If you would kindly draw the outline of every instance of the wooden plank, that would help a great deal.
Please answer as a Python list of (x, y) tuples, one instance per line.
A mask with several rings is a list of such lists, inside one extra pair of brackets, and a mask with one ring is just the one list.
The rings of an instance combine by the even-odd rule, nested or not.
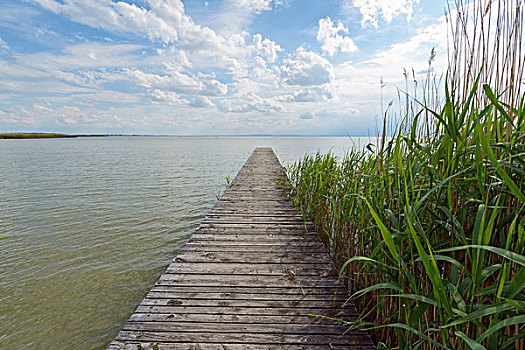
[[(140, 313), (136, 312), (131, 317), (129, 322), (156, 322), (160, 321), (181, 322), (186, 322), (191, 323), (195, 322), (218, 323), (233, 323), (250, 324), (254, 323), (261, 324), (315, 324), (334, 325), (334, 321), (325, 317), (310, 315), (254, 315), (220, 314), (198, 314), (160, 313)], [(350, 322), (355, 315), (340, 315), (341, 319)]]
[[(289, 251), (297, 251), (303, 253), (312, 253), (319, 252), (319, 249), (317, 245), (307, 245), (298, 247), (297, 245), (293, 244), (289, 246), (283, 246), (282, 244), (272, 245), (267, 244), (265, 245), (249, 245), (245, 244), (227, 245), (208, 242), (206, 243), (210, 243), (210, 247), (206, 247), (202, 245), (185, 247), (179, 251), (183, 253), (196, 252), (227, 252), (231, 253), (238, 252), (248, 252), (255, 253), (259, 252), (268, 254), (276, 252), (280, 250)], [(322, 262), (318, 262), (318, 264), (322, 264)]]
[(216, 223), (221, 224), (240, 224), (244, 223), (251, 224), (272, 224), (282, 225), (280, 224), (299, 225), (304, 226), (305, 224), (301, 218), (286, 216), (277, 217), (275, 216), (244, 216), (224, 215), (220, 216), (214, 215), (208, 215), (207, 218), (202, 221), (203, 224), (212, 224)]
[[(242, 263), (250, 262), (254, 257), (253, 253), (247, 252), (198, 252), (183, 252), (174, 260), (177, 262), (219, 262)], [(331, 262), (330, 258), (326, 255), (319, 257), (319, 254), (313, 253), (308, 253), (289, 251), (280, 251), (282, 252), (270, 253), (266, 253), (260, 252), (257, 256), (257, 262), (264, 263), (289, 263), (306, 262), (313, 263), (320, 262), (329, 264)]]
[[(367, 349), (362, 347), (362, 345), (345, 345), (341, 346), (336, 344), (314, 345), (298, 345), (280, 344), (276, 345), (268, 344), (258, 344), (220, 343), (221, 344), (213, 343), (194, 342), (188, 343), (174, 343), (152, 342), (124, 341), (114, 341), (107, 350), (179, 350), (183, 349), (192, 350), (245, 350), (248, 348), (251, 350), (303, 350), (307, 349), (314, 350), (344, 350)], [(375, 350), (375, 347), (370, 348)]]
[(234, 229), (244, 230), (244, 231), (252, 229), (255, 230), (260, 230), (275, 229), (280, 230), (285, 229), (292, 230), (296, 228), (301, 229), (306, 227), (311, 228), (314, 232), (314, 228), (313, 224), (306, 224), (300, 221), (288, 221), (284, 222), (274, 221), (269, 220), (256, 222), (247, 220), (244, 221), (230, 222), (215, 221), (211, 222), (204, 220), (199, 227), (203, 228)]
[[(270, 254), (275, 253), (281, 249), (284, 251), (305, 253), (312, 254), (319, 252), (319, 248), (315, 245), (307, 245), (299, 247), (293, 244), (284, 248), (278, 248), (284, 246), (280, 244), (276, 245), (250, 245), (244, 244), (230, 245), (226, 245), (209, 242), (205, 242), (210, 244), (209, 249), (201, 245), (197, 246), (185, 247), (179, 251), (185, 253), (200, 252), (204, 253), (206, 252), (221, 253), (225, 252), (230, 253), (242, 252), (243, 253), (261, 253)], [(322, 264), (322, 262), (313, 262), (318, 264)], [(313, 263), (311, 262), (304, 262), (307, 263)], [(246, 243), (250, 243), (247, 240)]]
[(345, 303), (346, 299), (340, 299), (332, 300), (328, 299), (324, 300), (272, 300), (250, 299), (238, 299), (234, 300), (214, 299), (208, 299), (170, 298), (168, 294), (162, 293), (167, 298), (151, 298), (147, 297), (142, 301), (140, 305), (145, 306), (166, 306), (189, 307), (230, 307), (234, 308), (241, 307), (254, 308), (252, 307), (265, 308), (299, 308), (318, 309), (318, 312), (322, 312), (322, 309), (342, 308)]
[(321, 295), (326, 299), (331, 299), (335, 295), (347, 295), (346, 290), (343, 286), (320, 286), (310, 287), (306, 286), (290, 287), (269, 287), (265, 286), (259, 287), (214, 286), (192, 286), (170, 285), (156, 285), (150, 290), (155, 291), (164, 291), (184, 293), (198, 293), (202, 292), (213, 293), (236, 293), (259, 294), (265, 294), (272, 298), (277, 298), (278, 295), (295, 295), (299, 296), (304, 295)]
[(331, 276), (324, 277), (298, 276), (294, 276), (291, 274), (287, 276), (274, 276), (268, 275), (264, 276), (258, 275), (195, 275), (173, 274), (166, 273), (159, 278), (157, 285), (172, 285), (177, 284), (183, 286), (197, 285), (200, 286), (227, 286), (250, 287), (314, 287), (331, 286), (337, 284), (336, 279)]
[(282, 219), (290, 220), (292, 219), (303, 223), (303, 216), (293, 213), (287, 213), (283, 212), (276, 216), (275, 213), (239, 213), (231, 210), (229, 211), (224, 211), (220, 212), (214, 211), (210, 211), (207, 216), (207, 219), (216, 219), (221, 220), (225, 218), (260, 219), (272, 218), (273, 220)]
[[(185, 333), (202, 333), (206, 334), (221, 333), (244, 333), (269, 334), (309, 334), (330, 335), (339, 336), (347, 330), (348, 326), (333, 324), (330, 325), (317, 323), (313, 324), (272, 324), (266, 323), (262, 324), (258, 323), (231, 323), (213, 322), (209, 323), (199, 322), (193, 322), (190, 324), (184, 322), (168, 321), (133, 321), (125, 324), (122, 330), (131, 331), (170, 332)], [(354, 336), (359, 333), (355, 332), (349, 332), (349, 336)]]
[[(198, 228), (195, 234), (200, 235), (204, 234), (221, 235), (247, 235), (258, 236), (262, 234), (281, 235), (290, 235), (300, 239), (306, 235), (310, 235), (310, 238), (319, 239), (313, 228), (306, 226), (307, 230), (306, 231), (304, 226), (298, 225), (294, 227), (275, 225), (266, 227), (253, 225), (250, 228), (248, 224), (245, 227), (237, 225), (233, 226), (215, 225), (212, 227), (203, 226)], [(253, 237), (247, 237), (251, 239)]]
[(207, 342), (220, 344), (225, 343), (260, 344), (282, 344), (305, 345), (328, 345), (329, 343), (333, 345), (362, 345), (364, 349), (370, 349), (371, 343), (367, 334), (362, 335), (358, 334), (336, 336), (332, 335), (306, 334), (291, 334), (287, 333), (275, 334), (243, 333), (208, 333), (204, 335), (201, 333), (182, 333), (166, 331), (165, 332), (155, 331), (129, 331), (123, 330), (117, 335), (116, 340), (125, 340), (151, 342), (170, 342), (174, 343), (201, 342), (205, 339)]
[(286, 243), (294, 244), (305, 241), (305, 239), (301, 237), (290, 236), (290, 237), (283, 236), (272, 234), (265, 234), (248, 236), (246, 235), (215, 235), (211, 234), (203, 235), (194, 234), (190, 239), (189, 242), (194, 243), (199, 243), (203, 244), (207, 242), (212, 242), (212, 244), (222, 244), (235, 243), (243, 245), (249, 244), (253, 243), (254, 245), (261, 244), (288, 244)]
[(202, 242), (188, 241), (184, 247), (181, 250), (189, 251), (207, 249), (205, 248), (214, 249), (221, 249), (221, 251), (236, 250), (234, 251), (246, 249), (246, 251), (250, 251), (259, 249), (278, 250), (287, 250), (312, 248), (316, 249), (320, 248), (324, 249), (321, 242), (319, 241), (300, 238), (292, 240), (286, 243), (274, 242), (250, 242), (248, 243), (236, 241), (230, 242), (232, 241), (217, 242), (212, 244), (208, 242)]
[(256, 315), (260, 316), (264, 315), (279, 316), (299, 316), (320, 315), (333, 318), (341, 318), (358, 315), (353, 308), (346, 311), (336, 308), (329, 309), (307, 308), (292, 308), (290, 307), (284, 308), (250, 307), (243, 307), (239, 306), (233, 307), (226, 307), (222, 306), (211, 308), (208, 306), (174, 306), (140, 305), (136, 309), (135, 313), (160, 314), (188, 314), (227, 315)]
[(339, 303), (343, 303), (347, 300), (346, 295), (342, 294), (327, 295), (315, 294), (310, 295), (296, 294), (272, 295), (264, 293), (246, 293), (200, 292), (186, 293), (188, 292), (178, 292), (152, 289), (146, 296), (147, 299), (185, 299), (216, 300), (227, 300), (231, 301), (240, 300), (253, 300), (276, 301), (329, 301), (334, 300)]
[(284, 172), (271, 148), (257, 148), (239, 172), (231, 185), (201, 223), (186, 245), (182, 248), (107, 349), (281, 349), (375, 349), (368, 332), (351, 331), (344, 334), (348, 326), (336, 321), (353, 322), (359, 313), (348, 298), (346, 287), (338, 282), (338, 274), (311, 222), (298, 212), (283, 190)]
[(218, 263), (173, 263), (168, 266), (166, 273), (175, 274), (216, 274), (223, 275), (227, 274), (236, 275), (248, 275), (252, 274), (261, 275), (268, 275), (287, 276), (291, 274), (298, 276), (334, 276), (337, 278), (337, 273), (331, 267), (321, 263), (303, 264), (299, 263), (295, 264), (269, 264), (265, 263), (251, 264), (245, 264), (223, 263), (219, 264)]

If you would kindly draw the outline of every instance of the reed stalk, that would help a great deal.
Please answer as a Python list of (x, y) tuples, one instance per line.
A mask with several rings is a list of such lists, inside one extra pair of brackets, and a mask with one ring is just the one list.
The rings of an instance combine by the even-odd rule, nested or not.
[[(288, 168), (291, 191), (301, 209), (310, 216), (352, 293), (351, 298), (363, 312), (362, 317), (348, 326), (372, 329), (379, 348), (420, 349), (525, 349), (525, 95), (523, 89), (524, 52), (522, 46), (524, 2), (519, 0), (476, 1), (467, 3), (458, 0), (454, 9), (449, 9), (449, 63), (442, 100), (436, 96), (438, 90), (422, 92), (423, 101), (406, 98), (406, 115), (389, 138), (383, 129), (381, 147), (351, 150), (342, 160), (330, 154), (307, 156)], [(425, 86), (429, 87), (435, 78), (428, 75)]]

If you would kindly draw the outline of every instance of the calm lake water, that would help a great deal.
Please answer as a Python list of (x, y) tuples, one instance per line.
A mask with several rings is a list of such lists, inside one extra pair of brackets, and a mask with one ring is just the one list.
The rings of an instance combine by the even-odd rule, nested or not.
[(283, 165), (293, 163), (307, 153), (331, 151), (339, 156), (354, 145), (363, 146), (369, 142), (369, 138), (251, 137), (108, 137), (98, 138), (20, 140), (0, 140), (0, 349), (104, 349), (123, 325), (169, 263), (186, 241), (215, 202), (218, 192), (223, 190), (227, 176), (233, 178), (256, 146), (272, 146)]

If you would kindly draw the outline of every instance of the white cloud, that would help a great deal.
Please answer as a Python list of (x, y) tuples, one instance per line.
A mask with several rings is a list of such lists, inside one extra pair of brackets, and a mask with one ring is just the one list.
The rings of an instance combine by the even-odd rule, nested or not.
[(391, 75), (392, 70), (401, 71), (403, 67), (409, 69), (413, 68), (418, 72), (425, 71), (428, 67), (428, 60), (430, 52), (433, 47), (437, 55), (432, 66), (442, 72), (447, 66), (447, 36), (442, 34), (447, 32), (447, 25), (445, 16), (441, 16), (436, 23), (421, 29), (406, 41), (399, 43), (393, 44), (386, 50), (379, 52), (371, 59), (364, 62), (370, 63), (381, 67)]
[(189, 59), (187, 53), (183, 50), (172, 46), (166, 49), (157, 49), (156, 51), (159, 56), (162, 57), (162, 64), (167, 72), (171, 72), (176, 71), (180, 71), (186, 68), (192, 68), (193, 66), (192, 62)]
[(336, 26), (329, 17), (319, 19), (319, 27), (316, 39), (322, 43), (322, 50), (325, 55), (333, 56), (335, 54), (339, 51), (348, 53), (357, 51), (358, 49), (352, 39), (344, 34), (348, 34), (348, 28), (346, 28), (340, 20)]
[(172, 91), (164, 91), (156, 89), (149, 89), (151, 90), (147, 90), (146, 96), (154, 103), (158, 103), (179, 104), (187, 103), (189, 101), (182, 99), (181, 99), (180, 95)]
[(276, 7), (282, 6), (287, 2), (283, 0), (233, 0), (233, 6), (237, 8), (244, 9), (256, 14), (266, 11), (269, 11)]
[(79, 44), (67, 46), (62, 49), (62, 52), (55, 54), (44, 52), (24, 55), (20, 57), (19, 62), (29, 67), (33, 67), (50, 72), (60, 70), (64, 71), (76, 69), (98, 68), (111, 67), (126, 67), (131, 65), (137, 61), (139, 52), (142, 46), (130, 44), (115, 44), (107, 43), (87, 42)]
[(41, 104), (35, 104), (33, 105), (34, 109), (36, 109), (44, 111), (53, 112), (54, 110), (48, 106)]
[(35, 117), (26, 115), (23, 116), (18, 113), (14, 113), (10, 112), (11, 113), (0, 114), (0, 122), (10, 127), (12, 125), (15, 127), (39, 127), (39, 121)]
[(68, 0), (61, 2), (53, 0), (32, 0), (44, 8), (58, 14), (66, 15), (73, 21), (96, 28), (100, 28), (111, 32), (134, 33), (154, 41), (159, 41), (165, 43), (173, 43), (177, 41), (184, 47), (188, 47), (197, 50), (202, 50), (208, 47), (217, 48), (223, 40), (210, 28), (199, 26), (189, 17), (185, 14), (184, 5), (181, 0), (147, 0), (149, 9), (121, 1), (114, 2), (103, 0), (80, 1)]
[(205, 96), (195, 96), (189, 104), (190, 106), (195, 107), (205, 108), (208, 107), (212, 107), (215, 105)]
[[(318, 125), (335, 125), (333, 120), (339, 118), (340, 125), (346, 129), (347, 116), (364, 121), (358, 127), (367, 128), (379, 105), (379, 81), (382, 76), (389, 84), (383, 91), (387, 102), (395, 92), (395, 86), (403, 86), (402, 69), (415, 67), (416, 71), (424, 72), (431, 47), (435, 45), (439, 59), (447, 56), (438, 40), (445, 40), (446, 27), (430, 27), (378, 53), (367, 55), (364, 45), (359, 55), (352, 55), (354, 61), (341, 63), (342, 54), (359, 50), (352, 39), (368, 31), (349, 29), (341, 22), (327, 17), (319, 19), (319, 27), (310, 29), (319, 43), (302, 43), (285, 36), (282, 46), (260, 34), (249, 33), (247, 25), (257, 19), (256, 14), (275, 9), (282, 2), (267, 0), (235, 0), (211, 4), (209, 8), (194, 10), (196, 20), (187, 15), (182, 0), (24, 0), (35, 3), (73, 21), (99, 29), (96, 36), (90, 36), (93, 31), (61, 38), (63, 47), (31, 54), (21, 53), (8, 58), (0, 55), (0, 71), (9, 78), (0, 80), (0, 99), (8, 100), (9, 106), (24, 105), (42, 125), (52, 125), (59, 116), (61, 125), (81, 127), (87, 125), (86, 130), (101, 128), (123, 132), (160, 132), (229, 133), (242, 129), (245, 134), (262, 128), (272, 131), (282, 128), (293, 134), (296, 125), (312, 127), (315, 133)], [(351, 5), (354, 12), (362, 12), (363, 24), (375, 26), (399, 16), (409, 18), (418, 0), (365, 1), (361, 0), (340, 0)], [(231, 23), (233, 32), (221, 31), (220, 20)], [(65, 104), (80, 107), (80, 112), (62, 108)], [(382, 42), (368, 47), (374, 49), (389, 43)], [(32, 91), (31, 98), (23, 91)], [(290, 52), (283, 49), (292, 45)], [(15, 113), (10, 106), (6, 111)], [(10, 113), (6, 118), (15, 120)], [(106, 40), (111, 35), (113, 42)]]
[(304, 88), (297, 91), (293, 91), (291, 94), (287, 94), (281, 95), (276, 97), (276, 100), (283, 102), (327, 102), (337, 98), (335, 90), (332, 86), (328, 84), (323, 85)]
[(254, 34), (253, 37), (253, 44), (255, 49), (257, 53), (265, 58), (270, 63), (274, 63), (278, 58), (278, 53), (284, 50), (280, 46), (273, 41), (268, 39), (263, 39), (261, 34)]
[(319, 85), (333, 82), (333, 68), (331, 63), (326, 59), (311, 51), (306, 50), (304, 47), (299, 47), (295, 52), (293, 58), (284, 60), (284, 64), (280, 68), (281, 77), (284, 83), (290, 85), (306, 86)]
[(153, 12), (135, 5), (126, 3), (121, 1), (117, 2), (113, 2), (101, 0), (83, 1), (66, 0), (62, 2), (51, 0), (32, 0), (43, 7), (57, 14), (63, 14), (67, 16), (72, 20), (93, 27), (112, 31), (125, 32), (135, 32), (154, 40), (160, 40), (164, 42), (171, 42), (177, 39), (177, 31), (175, 27), (157, 16)]
[(381, 19), (388, 23), (392, 21), (394, 17), (401, 15), (405, 15), (408, 21), (410, 21), (413, 11), (414, 5), (419, 3), (419, 0), (343, 0), (343, 7), (349, 8), (347, 7), (354, 6), (359, 10), (362, 16), (361, 22), (362, 26), (370, 25), (377, 28), (378, 27), (378, 23)]
[(137, 85), (148, 89), (165, 90), (174, 91), (180, 93), (191, 94), (214, 95), (224, 95), (227, 91), (227, 86), (214, 79), (211, 75), (198, 74), (197, 76), (191, 76), (178, 72), (174, 72), (169, 75), (159, 75), (145, 72), (138, 70), (130, 70), (128, 73), (128, 77)]
[(220, 101), (217, 105), (220, 110), (224, 112), (228, 112), (243, 113), (257, 111), (257, 112), (268, 113), (282, 111), (283, 109), (278, 103), (269, 99), (265, 99), (259, 96), (252, 92), (249, 92), (233, 99), (225, 99)]
[(268, 11), (272, 9), (271, 5), (272, 1), (273, 0), (234, 0), (233, 4), (235, 5), (233, 6), (240, 8), (247, 9), (255, 13), (259, 13), (264, 11)]
[(3, 53), (4, 53), (8, 52), (10, 48), (9, 47), (7, 43), (3, 40), (2, 39), (1, 37), (0, 40), (0, 54)]
[[(446, 34), (447, 26), (445, 17), (441, 17), (433, 24), (423, 28), (419, 28), (416, 33), (402, 42), (393, 44), (366, 60), (344, 62), (335, 66), (334, 71), (335, 79), (334, 84), (342, 104), (352, 104), (344, 108), (357, 107), (362, 115), (381, 116), (381, 105), (378, 97), (383, 94), (384, 110), (390, 101), (398, 104), (398, 88), (403, 92), (406, 88), (403, 73), (405, 68), (408, 74), (409, 95), (414, 96), (412, 82), (413, 78), (412, 68), (420, 89), (423, 85), (429, 68), (428, 61), (432, 48), (435, 48), (436, 58), (432, 63), (432, 67), (438, 76), (446, 71), (447, 63), (447, 53)], [(403, 102), (400, 106), (393, 107), (394, 111), (404, 110)], [(381, 89), (381, 79), (386, 85)]]
[(103, 90), (98, 92), (90, 93), (76, 94), (68, 96), (68, 101), (76, 101), (85, 105), (91, 105), (94, 103), (98, 103), (102, 102), (114, 104), (127, 104), (138, 103), (140, 100), (139, 95), (132, 93), (126, 93), (113, 90)]

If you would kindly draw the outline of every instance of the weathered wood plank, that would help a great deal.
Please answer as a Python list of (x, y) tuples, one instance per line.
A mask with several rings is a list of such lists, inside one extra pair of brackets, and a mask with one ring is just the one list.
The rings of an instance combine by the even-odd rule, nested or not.
[(202, 343), (204, 342), (178, 343), (148, 342), (122, 341), (114, 341), (107, 350), (171, 350), (175, 349), (179, 350), (183, 349), (192, 350), (245, 350), (249, 348), (251, 350), (313, 350), (340, 350), (344, 349), (348, 350), (363, 349), (362, 345), (344, 345), (342, 346), (334, 344), (317, 345), (298, 345), (280, 344), (276, 345), (268, 344), (253, 344), (231, 343)]
[[(290, 238), (301, 238), (308, 235), (312, 238), (318, 239), (314, 230), (309, 228), (305, 231), (304, 226), (290, 227), (275, 225), (277, 226), (271, 227), (218, 227), (216, 226), (212, 228), (205, 227), (201, 227), (196, 231), (195, 235), (202, 235), (206, 234), (226, 236), (229, 235), (244, 235), (259, 236), (265, 234), (275, 236), (283, 236), (290, 235), (294, 237), (287, 237)], [(246, 237), (249, 239), (256, 238), (254, 237)]]
[[(129, 322), (156, 322), (160, 321), (181, 322), (186, 322), (190, 323), (195, 322), (218, 323), (234, 323), (249, 324), (253, 323), (262, 324), (315, 324), (334, 325), (334, 321), (325, 317), (310, 315), (254, 315), (220, 314), (191, 314), (169, 313), (140, 313), (136, 312), (131, 317)], [(340, 319), (350, 322), (355, 315), (341, 315)]]
[(236, 243), (242, 245), (250, 244), (253, 243), (254, 245), (259, 244), (296, 244), (300, 242), (304, 242), (308, 239), (306, 234), (302, 236), (283, 236), (272, 234), (264, 234), (247, 236), (245, 235), (224, 235), (202, 234), (194, 234), (189, 240), (190, 243), (198, 243), (203, 244), (207, 242), (213, 242), (213, 244), (221, 244)]
[(172, 298), (152, 298), (146, 297), (141, 303), (142, 306), (166, 306), (189, 307), (233, 307), (231, 308), (242, 307), (277, 308), (312, 308), (319, 309), (319, 313), (323, 309), (344, 308), (345, 299), (328, 300), (271, 300), (249, 299), (223, 300), (225, 299), (198, 299), (180, 298), (176, 299)]
[(260, 294), (265, 294), (274, 297), (274, 295), (322, 295), (329, 299), (334, 295), (348, 295), (344, 286), (318, 286), (310, 287), (306, 286), (288, 287), (270, 287), (266, 286), (260, 287), (249, 287), (227, 286), (192, 286), (170, 285), (156, 285), (150, 290), (191, 293), (198, 292), (221, 293), (237, 293)]
[(171, 274), (166, 273), (159, 278), (157, 285), (172, 285), (176, 284), (184, 286), (196, 285), (201, 286), (228, 286), (251, 287), (319, 287), (323, 286), (327, 287), (337, 284), (336, 279), (330, 276), (319, 278), (308, 276), (294, 276), (291, 274), (287, 276), (280, 276), (240, 275), (233, 275), (229, 276), (225, 275), (193, 275)]
[(314, 228), (313, 224), (294, 208), (291, 200), (284, 195), (284, 172), (273, 151), (268, 148), (257, 148), (228, 188), (138, 307), (107, 349), (349, 349), (374, 349), (368, 332), (352, 331), (343, 335), (348, 326), (335, 320), (353, 321), (359, 313), (348, 299), (346, 287), (338, 282), (338, 274)]
[(139, 305), (136, 310), (136, 313), (157, 314), (196, 314), (219, 315), (245, 315), (260, 316), (264, 315), (279, 316), (299, 316), (320, 315), (333, 318), (342, 318), (350, 316), (357, 316), (355, 309), (350, 308), (346, 311), (341, 309), (334, 308), (330, 309), (306, 308), (293, 308), (289, 307), (285, 308), (249, 307), (243, 307), (239, 306), (233, 307), (225, 307), (223, 306), (211, 308), (207, 306), (168, 306), (146, 305)]
[(251, 242), (247, 243), (235, 241), (232, 242), (228, 241), (212, 243), (206, 242), (202, 242), (188, 241), (181, 251), (185, 250), (188, 251), (206, 249), (206, 248), (213, 249), (219, 249), (222, 251), (229, 251), (227, 250), (235, 251), (242, 250), (249, 251), (261, 249), (267, 249), (272, 251), (276, 250), (311, 249), (309, 248), (316, 249), (320, 248), (324, 249), (322, 242), (304, 239), (295, 239), (297, 240), (285, 243), (273, 242)]
[[(183, 253), (196, 252), (227, 252), (231, 253), (240, 252), (250, 253), (258, 252), (267, 253), (269, 254), (275, 252), (280, 248), (277, 247), (283, 247), (283, 245), (255, 245), (251, 246), (245, 245), (229, 245), (215, 244), (210, 242), (210, 246), (208, 250), (206, 247), (200, 246), (185, 247), (179, 251)], [(293, 251), (294, 249), (302, 253), (313, 253), (319, 251), (318, 247), (314, 245), (299, 247), (293, 245), (289, 247), (284, 245), (283, 250), (288, 251)], [(316, 264), (322, 265), (322, 262)]]
[[(211, 323), (197, 322), (188, 323), (172, 321), (133, 321), (125, 324), (122, 330), (129, 331), (136, 331), (167, 332), (188, 333), (245, 333), (268, 334), (307, 334), (330, 335), (340, 336), (347, 330), (348, 326), (333, 324), (329, 325), (317, 323), (313, 324), (284, 324), (234, 323), (229, 323), (215, 322)], [(355, 331), (351, 331), (346, 334), (352, 338), (360, 334)]]
[(231, 222), (227, 222), (215, 221), (211, 222), (203, 221), (200, 226), (202, 228), (234, 229), (247, 230), (261, 230), (276, 229), (280, 231), (284, 229), (288, 229), (288, 230), (296, 228), (301, 229), (305, 228), (309, 228), (314, 232), (314, 228), (313, 224), (306, 224), (300, 221), (292, 221), (282, 222), (276, 221), (272, 222), (271, 220), (256, 222), (247, 220), (245, 221)]
[(189, 299), (212, 300), (226, 300), (230, 301), (241, 300), (252, 300), (275, 301), (328, 301), (335, 300), (337, 303), (342, 304), (347, 300), (345, 295), (341, 294), (328, 295), (322, 294), (303, 295), (301, 294), (292, 295), (288, 294), (278, 295), (274, 295), (263, 293), (222, 293), (200, 292), (187, 293), (183, 292), (177, 292), (162, 290), (157, 290), (154, 288), (146, 296), (147, 299)]
[[(183, 252), (174, 260), (177, 262), (219, 262), (242, 263), (248, 263), (255, 258), (253, 253), (247, 252), (230, 252), (226, 251), (224, 252)], [(268, 253), (260, 252), (256, 258), (256, 262), (265, 263), (284, 263), (311, 262), (309, 263), (323, 262), (328, 264), (332, 263), (330, 259), (327, 255), (319, 257), (320, 254), (288, 251), (282, 251), (284, 252)]]
[(219, 343), (266, 344), (282, 344), (305, 345), (327, 345), (330, 343), (333, 345), (363, 345), (363, 350), (372, 345), (367, 334), (357, 334), (350, 336), (343, 336), (311, 334), (291, 334), (287, 333), (275, 334), (243, 333), (208, 333), (204, 335), (201, 333), (182, 333), (166, 331), (165, 332), (155, 331), (129, 331), (123, 330), (117, 335), (116, 340), (131, 340), (149, 342), (171, 342), (175, 343), (180, 342), (202, 342), (205, 338), (206, 342)]
[(321, 263), (303, 264), (299, 263), (295, 264), (265, 264), (267, 263), (254, 264), (214, 263), (172, 263), (167, 268), (166, 273), (175, 274), (217, 274), (221, 275), (228, 274), (251, 275), (249, 274), (264, 275), (268, 275), (287, 276), (291, 274), (298, 276), (335, 276), (337, 279), (337, 274), (331, 267)]

